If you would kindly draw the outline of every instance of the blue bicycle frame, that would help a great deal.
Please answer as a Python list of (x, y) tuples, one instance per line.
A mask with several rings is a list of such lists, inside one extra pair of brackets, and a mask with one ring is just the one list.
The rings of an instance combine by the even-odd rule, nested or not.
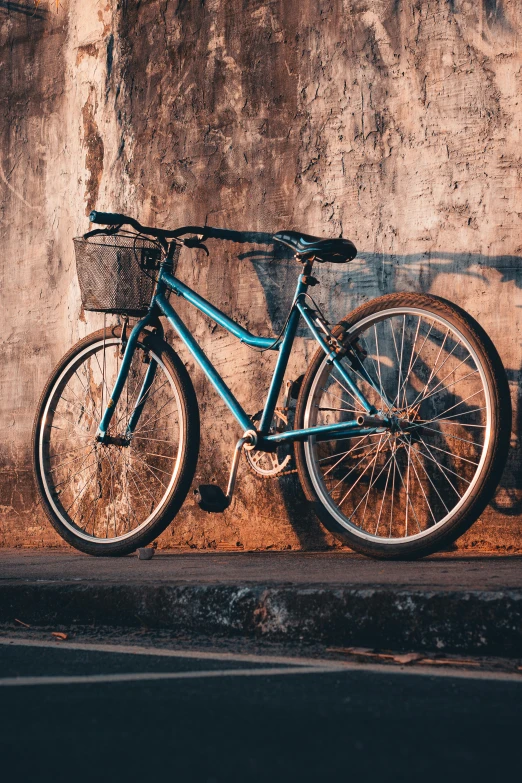
[[(135, 349), (141, 332), (147, 326), (156, 323), (159, 315), (165, 316), (241, 426), (242, 430), (257, 433), (256, 449), (272, 451), (278, 442), (304, 440), (313, 435), (317, 441), (373, 434), (382, 430), (382, 426), (366, 426), (356, 420), (340, 423), (270, 434), (270, 428), (301, 316), (327, 357), (327, 361), (335, 367), (347, 388), (359, 401), (370, 417), (377, 413), (355, 384), (340, 360), (341, 356), (332, 344), (331, 335), (318, 318), (317, 312), (307, 304), (306, 297), (311, 266), (309, 261), (299, 278), (292, 305), (285, 329), (279, 338), (255, 336), (175, 277), (168, 262), (163, 262), (160, 268), (156, 289), (147, 315), (135, 325), (130, 334), (116, 382), (98, 429), (97, 440), (105, 442), (113, 413), (126, 381)], [(244, 410), (166, 297), (166, 293), (169, 289), (189, 302), (244, 343), (259, 349), (277, 351), (278, 357), (257, 431), (251, 418)], [(127, 427), (126, 437), (131, 438), (140, 416), (147, 393), (153, 382), (157, 364), (151, 360), (140, 393)], [(381, 392), (359, 362), (358, 372), (382, 396)]]

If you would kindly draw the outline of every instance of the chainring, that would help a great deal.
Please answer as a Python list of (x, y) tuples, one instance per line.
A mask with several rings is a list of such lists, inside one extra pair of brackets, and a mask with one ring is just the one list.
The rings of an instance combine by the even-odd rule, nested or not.
[[(244, 453), (249, 467), (256, 473), (264, 477), (272, 477), (277, 475), (286, 469), (292, 457), (292, 453), (284, 453), (285, 447), (280, 445), (276, 452), (266, 452), (255, 449), (251, 450), (245, 450)], [(270, 430), (271, 434), (286, 428), (287, 420), (276, 410), (272, 426)], [(278, 420), (282, 420), (278, 424), (284, 423), (283, 427), (277, 425)], [(259, 415), (252, 420), (254, 421), (259, 418)]]
[(291, 454), (287, 454), (280, 462), (278, 453), (272, 453), (255, 450), (250, 451), (245, 451), (246, 460), (250, 468), (259, 475), (266, 477), (271, 477), (283, 472), (291, 459)]

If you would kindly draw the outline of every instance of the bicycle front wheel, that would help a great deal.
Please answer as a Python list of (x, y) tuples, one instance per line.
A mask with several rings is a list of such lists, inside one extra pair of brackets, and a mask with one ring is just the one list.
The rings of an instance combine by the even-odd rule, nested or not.
[[(37, 486), (46, 514), (61, 537), (78, 549), (93, 555), (125, 555), (149, 543), (167, 527), (183, 503), (194, 475), (199, 449), (199, 412), (193, 386), (182, 362), (168, 344), (149, 332), (142, 332), (132, 361), (128, 379), (115, 409), (108, 434), (111, 440), (107, 445), (97, 442), (95, 437), (102, 414), (106, 407), (122, 361), (121, 327), (97, 332), (78, 342), (56, 367), (42, 394), (33, 428), (33, 458)], [(130, 436), (126, 428), (137, 407), (141, 411), (133, 432)]]
[[(381, 558), (414, 558), (429, 554), (456, 539), (476, 520), (492, 496), (504, 466), (509, 445), (511, 414), (509, 391), (505, 372), (494, 346), (478, 323), (460, 308), (440, 298), (417, 294), (392, 294), (363, 304), (340, 324), (336, 332), (353, 345), (358, 360), (342, 359), (344, 370), (382, 417), (395, 418), (399, 425), (393, 431), (384, 428), (368, 435), (317, 443), (314, 436), (296, 446), (297, 467), (304, 492), (325, 525), (358, 552)], [(341, 375), (319, 350), (315, 355), (304, 378), (296, 410), (296, 428), (349, 421), (366, 412)]]

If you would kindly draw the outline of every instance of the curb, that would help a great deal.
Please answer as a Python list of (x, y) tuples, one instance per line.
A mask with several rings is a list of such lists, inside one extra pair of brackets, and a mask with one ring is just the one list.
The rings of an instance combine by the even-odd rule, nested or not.
[(400, 651), (427, 650), (479, 655), (522, 657), (522, 591), (460, 591), (399, 589), (380, 586), (357, 588), (318, 586), (149, 585), (79, 584), (63, 582), (42, 584), (0, 584), (0, 623), (12, 623), (16, 617), (33, 626), (70, 625), (165, 629), (181, 635), (243, 637), (273, 642), (300, 642), (344, 646), (359, 646)]

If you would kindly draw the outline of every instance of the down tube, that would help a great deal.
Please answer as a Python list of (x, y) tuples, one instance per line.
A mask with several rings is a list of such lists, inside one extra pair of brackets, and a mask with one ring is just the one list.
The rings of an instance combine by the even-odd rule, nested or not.
[(158, 293), (155, 299), (156, 303), (191, 353), (218, 393), (227, 405), (243, 429), (244, 431), (254, 428), (251, 420), (193, 337), (184, 323), (164, 296)]

